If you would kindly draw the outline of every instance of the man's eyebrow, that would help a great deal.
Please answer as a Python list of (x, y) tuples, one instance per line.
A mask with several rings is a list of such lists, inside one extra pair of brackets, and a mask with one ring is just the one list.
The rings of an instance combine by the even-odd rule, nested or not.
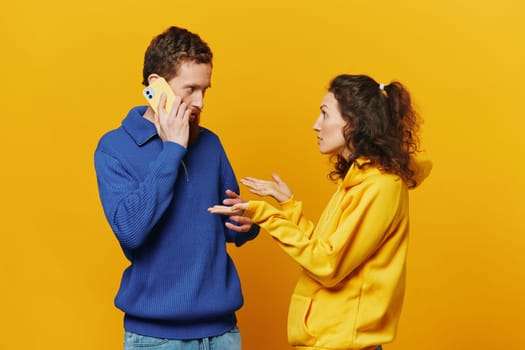
[(203, 85), (197, 84), (189, 83), (184, 85), (186, 87), (198, 88), (207, 89), (211, 88), (211, 84), (207, 85)]

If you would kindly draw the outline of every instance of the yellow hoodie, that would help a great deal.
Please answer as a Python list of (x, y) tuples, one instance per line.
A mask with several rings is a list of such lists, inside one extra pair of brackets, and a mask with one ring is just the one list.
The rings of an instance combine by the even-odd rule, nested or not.
[[(282, 249), (303, 268), (291, 299), (288, 320), (288, 337), (290, 344), (299, 349), (373, 349), (379, 345), (391, 342), (395, 336), (403, 300), (405, 285), (405, 267), (409, 229), (408, 190), (406, 184), (396, 175), (382, 173), (377, 167), (366, 165), (360, 169), (356, 163), (362, 165), (368, 162), (360, 158), (349, 170), (321, 215), (317, 226), (302, 216), (302, 203), (292, 198), (280, 204), (280, 210), (263, 201), (250, 201), (245, 215), (249, 216), (275, 239)], [(431, 162), (418, 163), (419, 184), (430, 172)]]

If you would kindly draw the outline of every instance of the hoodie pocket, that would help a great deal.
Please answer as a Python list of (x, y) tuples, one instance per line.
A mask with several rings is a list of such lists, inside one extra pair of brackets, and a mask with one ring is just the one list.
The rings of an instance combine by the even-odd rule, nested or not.
[(291, 298), (290, 306), (288, 316), (288, 339), (290, 344), (296, 346), (304, 345), (308, 346), (315, 345), (316, 336), (308, 329), (307, 324), (308, 317), (309, 317), (312, 305), (312, 299), (304, 296), (294, 294)]

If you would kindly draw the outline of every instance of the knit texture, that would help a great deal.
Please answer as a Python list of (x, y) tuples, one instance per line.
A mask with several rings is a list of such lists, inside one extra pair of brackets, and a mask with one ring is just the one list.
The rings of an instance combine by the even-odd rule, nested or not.
[(249, 233), (237, 233), (224, 228), (226, 218), (208, 213), (207, 208), (223, 201), (226, 189), (239, 190), (234, 173), (218, 137), (208, 130), (202, 127), (197, 141), (187, 149), (173, 142), (163, 142), (157, 135), (154, 125), (143, 117), (146, 107), (136, 107), (131, 110), (120, 128), (109, 132), (102, 137), (95, 152), (95, 163), (100, 197), (106, 217), (124, 252), (131, 264), (124, 272), (115, 303), (125, 314), (125, 328), (129, 331), (148, 336), (176, 339), (191, 339), (219, 335), (232, 328), (236, 323), (235, 312), (244, 304), (237, 271), (226, 250), (226, 242), (234, 242), (238, 247), (258, 234), (258, 227), (254, 226)]

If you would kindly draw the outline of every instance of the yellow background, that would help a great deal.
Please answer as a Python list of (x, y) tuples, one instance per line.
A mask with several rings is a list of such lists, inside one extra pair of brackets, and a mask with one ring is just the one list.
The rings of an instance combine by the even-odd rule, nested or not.
[[(385, 349), (520, 349), (525, 321), (524, 236), (525, 120), (523, 109), (525, 98), (525, 6), (522, 0), (475, 1), (341, 1), (268, 0), (264, 1), (174, 1), (96, 0), (81, 2), (60, 0), (42, 1), (18, 0), (4, 3), (0, 16), (1, 42), (2, 109), (1, 186), (2, 277), (0, 284), (2, 349), (122, 349), (122, 314), (112, 304), (126, 262), (101, 212), (93, 166), (93, 152), (102, 133), (118, 126), (131, 105), (143, 104), (140, 84), (144, 50), (152, 37), (171, 25), (181, 25), (202, 35), (215, 53), (212, 87), (207, 97), (203, 125), (219, 133), (238, 176), (267, 177), (276, 170), (305, 203), (307, 214), (316, 220), (334, 187), (325, 177), (329, 169), (326, 157), (319, 155), (312, 126), (329, 80), (338, 73), (366, 73), (385, 83), (395, 78), (406, 84), (425, 120), (422, 143), (435, 163), (429, 180), (411, 195), (412, 228), (406, 300), (397, 339)], [(245, 350), (288, 349), (286, 338), (287, 305), (299, 270), (264, 233), (255, 241), (239, 249), (230, 249), (241, 275), (246, 302), (239, 316)]]

